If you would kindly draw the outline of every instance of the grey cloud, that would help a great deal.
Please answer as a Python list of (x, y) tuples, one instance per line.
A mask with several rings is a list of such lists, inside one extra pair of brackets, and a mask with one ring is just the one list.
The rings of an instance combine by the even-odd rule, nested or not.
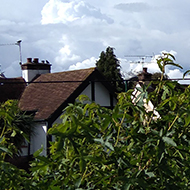
[[(35, 20), (41, 20), (41, 10), (43, 6), (37, 7), (38, 2), (33, 8), (34, 1), (30, 0), (27, 1), (19, 0), (15, 2), (15, 8), (22, 11), (17, 12), (12, 11), (13, 5), (11, 9), (12, 14), (6, 10), (10, 10), (9, 6), (0, 7), (0, 43), (13, 43), (22, 38), (22, 48), (23, 62), (25, 62), (27, 57), (39, 57), (40, 60), (45, 59), (49, 60), (52, 65), (52, 71), (58, 71), (67, 70), (69, 66), (88, 59), (92, 57), (98, 58), (101, 51), (105, 50), (108, 45), (115, 48), (117, 57), (124, 59), (125, 54), (134, 55), (143, 54), (148, 55), (153, 53), (157, 54), (165, 48), (168, 52), (172, 49), (177, 52), (177, 63), (182, 64), (185, 70), (189, 68), (189, 56), (188, 58), (190, 43), (190, 28), (188, 24), (189, 18), (188, 6), (179, 7), (179, 5), (172, 2), (170, 7), (167, 1), (149, 1), (149, 4), (141, 3), (124, 3), (115, 5), (115, 0), (107, 0), (103, 1), (98, 0), (91, 3), (94, 0), (83, 0), (84, 3), (79, 4), (80, 0), (74, 2), (71, 8), (68, 8), (69, 13), (75, 18), (80, 17), (74, 22), (60, 22), (56, 24), (52, 24), (42, 25)], [(0, 46), (1, 53), (0, 62), (2, 66), (2, 71), (5, 71), (5, 76), (9, 77), (20, 76), (21, 72), (19, 64), (19, 55), (18, 46)], [(70, 52), (68, 56), (63, 53), (62, 57), (59, 52), (64, 46), (69, 47)], [(24, 3), (22, 9), (16, 5), (19, 1)], [(57, 9), (53, 10), (53, 17), (57, 17)], [(74, 56), (78, 56), (81, 60), (70, 60)], [(56, 57), (61, 57), (61, 61), (56, 61)], [(141, 13), (139, 14), (125, 14), (126, 12), (131, 13)], [(25, 6), (30, 4), (29, 9)], [(63, 2), (71, 2), (69, 1), (63, 0)], [(39, 0), (44, 2), (48, 0)], [(64, 18), (68, 19), (66, 14)], [(47, 9), (47, 14), (50, 14)], [(106, 24), (113, 23), (114, 18), (114, 24)]]
[(114, 22), (113, 19), (112, 19), (105, 14), (102, 14), (100, 10), (101, 9), (98, 9), (91, 5), (87, 3), (83, 4), (81, 4), (78, 9), (79, 10), (78, 14), (80, 14), (77, 16), (81, 16), (85, 15), (90, 16), (101, 20), (105, 20), (108, 22), (106, 23), (112, 24)]
[(115, 9), (117, 9), (121, 10), (125, 12), (140, 12), (145, 11), (150, 9), (149, 5), (147, 3), (143, 3), (139, 2), (140, 3), (121, 3), (114, 6)]

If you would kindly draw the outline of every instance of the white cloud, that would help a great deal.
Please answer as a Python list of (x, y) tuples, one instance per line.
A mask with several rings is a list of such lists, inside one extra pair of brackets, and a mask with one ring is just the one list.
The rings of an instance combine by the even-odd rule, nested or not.
[(182, 80), (183, 78), (183, 74), (184, 74), (181, 70), (177, 69), (172, 69), (174, 70), (168, 70), (168, 72), (166, 74), (170, 77), (168, 78), (175, 79), (181, 84), (190, 84), (190, 77), (187, 75), (184, 80)]
[(96, 60), (98, 60), (94, 57), (92, 57), (90, 58), (85, 60), (81, 62), (77, 62), (75, 65), (71, 65), (69, 68), (69, 70), (73, 70), (82, 69), (94, 67), (96, 66), (95, 63), (96, 65)]
[(112, 19), (101, 13), (100, 9), (98, 9), (93, 6), (89, 4), (84, 1), (80, 1), (76, 0), (74, 1), (70, 1), (64, 2), (60, 0), (49, 0), (49, 1), (44, 7), (41, 13), (42, 13), (42, 21), (41, 19), (42, 24), (65, 23), (64, 24), (78, 20), (82, 20), (86, 18), (93, 18), (106, 21), (106, 22), (111, 23), (113, 22)]
[(5, 77), (10, 78), (18, 77), (18, 73), (15, 73), (15, 70), (20, 71), (19, 74), (21, 77), (21, 68), (18, 62), (16, 61), (15, 61), (11, 63), (6, 69), (2, 68), (1, 72), (3, 72), (5, 76)]
[(55, 59), (55, 61), (61, 65), (67, 64), (67, 62), (75, 62), (79, 60), (80, 60), (80, 56), (73, 53), (72, 52), (69, 46), (70, 45), (66, 45), (59, 50), (59, 54)]
[[(123, 69), (126, 71), (134, 70), (139, 72), (142, 68), (141, 64), (130, 64), (128, 60), (124, 57), (126, 54), (133, 55), (148, 55), (157, 54), (164, 49), (177, 51), (176, 62), (182, 65), (186, 71), (189, 68), (190, 27), (189, 22), (190, 13), (188, 9), (190, 2), (181, 3), (181, 1), (147, 0), (131, 1), (121, 0), (116, 1), (112, 0), (51, 0), (40, 0), (35, 2), (32, 0), (11, 0), (3, 2), (0, 7), (0, 44), (13, 43), (20, 39), (22, 40), (22, 47), (23, 63), (29, 57), (39, 57), (39, 59), (46, 59), (50, 61), (52, 65), (52, 72), (57, 71), (68, 70), (70, 66), (74, 68), (79, 68), (85, 65), (90, 66), (83, 60), (91, 60), (92, 57), (98, 57), (101, 51), (105, 51), (107, 46), (114, 47), (116, 56), (122, 60), (121, 64)], [(18, 47), (14, 46), (1, 46), (1, 51), (0, 64), (2, 64), (2, 70), (6, 70), (5, 74), (10, 76), (14, 74), (20, 76), (21, 71), (10, 64), (14, 62), (19, 62), (19, 56)], [(158, 68), (152, 63), (148, 65), (148, 72), (154, 72)], [(171, 71), (175, 68), (169, 68)]]
[(175, 69), (173, 70), (168, 70), (167, 75), (170, 76), (168, 77), (172, 79), (183, 78), (183, 74), (179, 69)]

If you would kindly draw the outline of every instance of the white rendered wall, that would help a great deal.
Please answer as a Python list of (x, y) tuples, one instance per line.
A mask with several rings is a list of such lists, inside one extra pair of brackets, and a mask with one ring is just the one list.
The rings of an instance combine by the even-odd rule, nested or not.
[(32, 154), (42, 147), (43, 145), (43, 150), (42, 155), (46, 156), (47, 142), (47, 137), (46, 139), (47, 133), (47, 123), (45, 122), (40, 122), (36, 124), (35, 129), (35, 133), (33, 137), (31, 139), (30, 150), (30, 154)]
[(95, 85), (95, 102), (100, 105), (103, 106), (111, 106), (110, 103), (110, 95), (108, 91), (100, 82), (96, 82)]
[[(110, 103), (110, 96), (109, 92), (104, 86), (104, 85), (99, 82), (95, 82), (95, 102), (100, 105), (103, 106), (111, 106)], [(81, 94), (83, 95), (87, 95), (91, 100), (91, 84), (89, 84)], [(117, 101), (114, 97), (113, 100), (113, 105), (116, 105)]]
[(22, 70), (22, 77), (26, 80), (24, 81), (29, 82), (33, 79), (39, 74), (44, 74), (49, 73), (49, 70)]
[(85, 95), (89, 97), (91, 100), (91, 84), (90, 84), (82, 91), (81, 95)]

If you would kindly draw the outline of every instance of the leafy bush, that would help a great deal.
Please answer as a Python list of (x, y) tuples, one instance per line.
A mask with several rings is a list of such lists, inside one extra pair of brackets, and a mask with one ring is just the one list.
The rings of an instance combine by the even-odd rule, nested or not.
[(27, 115), (21, 111), (18, 107), (18, 101), (10, 100), (9, 100), (0, 105), (0, 189), (4, 190), (13, 189), (17, 189), (21, 190), (28, 189), (35, 189), (30, 178), (30, 175), (25, 171), (17, 168), (11, 164), (5, 161), (7, 157), (6, 158), (7, 155), (11, 157), (17, 155), (21, 152), (21, 146), (24, 141), (25, 143), (25, 140), (29, 140), (29, 136), (31, 135), (32, 131), (31, 127), (33, 118), (31, 116)]
[[(32, 170), (34, 179), (40, 188), (59, 189), (127, 189), (170, 189), (174, 190), (185, 189), (189, 189), (190, 185), (189, 179), (190, 173), (189, 165), (190, 163), (190, 130), (190, 95), (189, 97), (190, 87), (184, 89), (176, 82), (163, 80), (165, 66), (169, 64), (180, 67), (179, 65), (173, 63), (173, 58), (170, 54), (166, 54), (157, 61), (162, 72), (161, 80), (153, 93), (147, 94), (146, 90), (149, 86), (144, 86), (138, 89), (141, 93), (134, 105), (131, 100), (132, 90), (118, 95), (118, 103), (113, 110), (111, 110), (101, 107), (93, 102), (89, 104), (82, 103), (84, 97), (79, 98), (80, 101), (75, 104), (71, 104), (65, 109), (65, 113), (62, 117), (62, 123), (55, 125), (49, 130), (49, 134), (56, 136), (56, 141), (51, 143), (50, 154), (48, 158), (39, 155), (40, 151), (35, 155), (37, 159), (33, 164)], [(147, 112), (144, 106), (150, 100), (154, 101), (154, 110)], [(154, 116), (155, 111), (160, 114), (158, 118)]]
[(9, 100), (5, 102), (0, 104), (0, 138), (3, 138), (0, 144), (4, 144), (6, 148), (7, 148), (14, 154), (19, 154), (22, 152), (21, 147), (24, 142), (27, 141), (29, 142), (29, 139), (33, 132), (34, 127), (31, 127), (33, 123), (33, 117), (30, 115), (28, 115), (20, 110), (18, 106), (18, 101), (14, 100)]
[[(185, 89), (176, 82), (163, 80), (165, 66), (168, 64), (179, 66), (173, 63), (172, 55), (166, 54), (157, 61), (162, 72), (161, 81), (157, 84), (154, 92), (148, 94), (146, 90), (148, 86), (143, 86), (139, 88), (140, 94), (136, 100), (132, 104), (132, 90), (118, 95), (118, 103), (113, 110), (106, 109), (93, 102), (87, 104), (87, 99), (83, 96), (74, 104), (70, 104), (64, 111), (62, 118), (62, 123), (54, 125), (47, 133), (55, 136), (55, 141), (51, 142), (50, 153), (49, 157), (40, 156), (41, 149), (34, 154), (36, 160), (32, 163), (31, 174), (28, 183), (28, 189), (41, 189), (58, 190), (62, 189), (66, 190), (99, 189), (103, 190), (112, 189), (130, 190), (137, 189), (158, 189), (184, 190), (190, 188), (190, 171), (189, 167), (190, 161), (190, 95), (190, 86)], [(150, 99), (154, 104), (154, 108), (150, 111), (145, 110), (145, 104), (148, 104)], [(160, 115), (155, 118), (155, 110)], [(15, 176), (14, 171), (10, 177)]]

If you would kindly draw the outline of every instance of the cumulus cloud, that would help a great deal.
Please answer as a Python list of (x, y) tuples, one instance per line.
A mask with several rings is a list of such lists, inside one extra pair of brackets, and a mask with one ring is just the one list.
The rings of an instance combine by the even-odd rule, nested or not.
[(168, 70), (166, 74), (170, 77), (168, 78), (174, 79), (180, 83), (181, 84), (190, 84), (190, 77), (187, 75), (183, 80), (183, 74), (184, 74), (181, 70), (177, 69), (172, 69), (174, 70)]
[(80, 60), (80, 56), (73, 53), (70, 48), (69, 45), (66, 45), (59, 50), (59, 55), (55, 58), (55, 62), (59, 64), (60, 65), (67, 65), (77, 61)]
[(95, 64), (97, 59), (95, 57), (91, 57), (91, 58), (85, 60), (81, 62), (77, 62), (77, 63), (70, 66), (69, 69), (70, 70), (75, 70), (89, 68), (97, 66)]
[(77, 1), (79, 0), (71, 1), (65, 1), (67, 2), (60, 0), (49, 0), (49, 1), (44, 7), (41, 13), (42, 13), (42, 21), (41, 19), (42, 24), (62, 23), (68, 23), (73, 22), (77, 20), (82, 20), (86, 18), (93, 18), (101, 20), (103, 20), (109, 23), (113, 23), (113, 20), (104, 14), (101, 13), (100, 9), (98, 9), (91, 5), (83, 1)]
[(170, 77), (168, 78), (174, 79), (179, 78), (183, 78), (183, 74), (179, 69), (176, 69), (172, 70), (168, 70), (167, 75)]
[[(22, 40), (22, 50), (23, 60), (25, 61), (27, 57), (39, 57), (39, 59), (46, 59), (50, 61), (52, 65), (52, 72), (66, 70), (73, 68), (91, 67), (90, 63), (94, 61), (92, 57), (98, 57), (101, 51), (105, 51), (108, 46), (114, 47), (116, 56), (122, 60), (121, 63), (123, 71), (138, 71), (142, 70), (142, 64), (133, 64), (123, 56), (127, 54), (132, 55), (148, 55), (157, 54), (164, 49), (169, 50), (174, 49), (177, 53), (176, 58), (176, 62), (182, 65), (185, 70), (189, 69), (190, 28), (189, 21), (190, 12), (188, 10), (190, 2), (183, 4), (181, 2), (169, 0), (168, 1), (160, 0), (141, 0), (137, 3), (135, 0), (131, 0), (126, 3), (126, 0), (121, 0), (117, 1), (111, 0), (47, 0), (42, 0), (35, 2), (32, 0), (10, 0), (5, 3), (2, 3), (0, 7), (0, 43), (13, 43), (20, 39)], [(2, 70), (6, 70), (5, 75), (14, 75), (21, 76), (20, 68), (16, 68), (12, 63), (19, 62), (19, 54), (18, 47), (14, 46), (2, 46), (1, 51), (0, 63), (2, 66)], [(148, 72), (154, 72), (158, 69), (153, 63), (148, 64)], [(170, 66), (167, 71), (176, 69)], [(149, 59), (144, 61), (150, 62)]]

